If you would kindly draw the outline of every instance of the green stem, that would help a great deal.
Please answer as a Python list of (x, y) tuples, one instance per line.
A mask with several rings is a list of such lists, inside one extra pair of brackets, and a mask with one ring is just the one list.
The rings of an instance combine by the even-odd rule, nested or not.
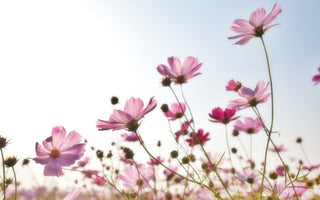
[(262, 36), (260, 38), (263, 46), (266, 58), (268, 71), (269, 77), (270, 86), (271, 94), (271, 120), (270, 125), (269, 132), (267, 132), (268, 138), (265, 150), (264, 163), (262, 178), (260, 190), (260, 200), (262, 197), (263, 189), (263, 185), (266, 171), (267, 159), (268, 150), (271, 137), (272, 130), (273, 126), (274, 118), (274, 102), (273, 97), (274, 95), (273, 90), (273, 86), (271, 72), (269, 60), (265, 44), (263, 39)]
[(230, 148), (229, 144), (228, 135), (227, 125), (225, 125), (225, 129), (226, 141), (228, 151), (230, 162), (232, 169), (235, 169), (233, 165), (231, 155)]
[(16, 174), (13, 166), (12, 168), (14, 176), (15, 188), (15, 200), (17, 200), (17, 183)]
[(191, 119), (193, 120), (193, 124), (192, 122), (193, 126), (193, 129), (195, 129), (195, 123), (191, 109), (187, 101), (186, 100), (185, 96), (184, 95), (183, 89), (182, 88), (182, 84), (180, 84), (180, 88), (182, 97), (189, 111)]
[(6, 187), (5, 185), (6, 181), (5, 172), (4, 157), (2, 149), (0, 149), (1, 153), (2, 162), (3, 172), (3, 186), (2, 184), (3, 188), (3, 200), (6, 200), (6, 191), (5, 193)]

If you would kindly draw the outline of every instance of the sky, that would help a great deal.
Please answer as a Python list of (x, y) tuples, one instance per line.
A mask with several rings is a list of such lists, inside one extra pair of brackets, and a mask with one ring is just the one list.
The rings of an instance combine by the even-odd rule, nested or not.
[[(211, 144), (208, 148), (213, 151), (225, 152), (225, 138), (224, 127), (209, 122), (208, 114), (215, 106), (225, 108), (229, 101), (237, 98), (236, 94), (225, 91), (225, 86), (230, 79), (238, 80), (252, 89), (259, 80), (268, 81), (266, 60), (261, 43), (256, 37), (244, 46), (235, 45), (226, 38), (235, 35), (230, 29), (231, 23), (237, 18), (248, 19), (253, 11), (263, 6), (269, 14), (275, 1), (256, 1), (252, 0), (234, 1), (218, 1), (214, 0), (190, 1), (177, 0), (149, 1), (144, 0), (98, 1), (60, 1), (30, 1), (0, 1), (0, 134), (11, 140), (4, 155), (15, 155), (21, 160), (26, 157), (35, 157), (35, 144), (50, 136), (52, 127), (62, 125), (69, 131), (76, 130), (95, 147), (108, 150), (111, 142), (120, 140), (120, 132), (105, 131), (100, 133), (95, 126), (97, 119), (108, 119), (114, 108), (120, 109), (131, 96), (142, 98), (146, 104), (152, 96), (158, 101), (158, 107), (144, 118), (141, 127), (141, 133), (149, 146), (154, 146), (157, 140), (164, 140), (163, 147), (171, 151), (174, 146), (174, 140), (166, 141), (169, 126), (159, 108), (163, 103), (174, 104), (174, 98), (169, 89), (161, 86), (161, 76), (155, 68), (160, 64), (167, 64), (167, 57), (177, 56), (183, 61), (186, 56), (196, 56), (203, 65), (199, 70), (202, 74), (190, 80), (183, 88), (197, 125), (211, 133)], [(319, 164), (320, 160), (317, 154), (320, 150), (318, 143), (320, 139), (319, 128), (319, 114), (320, 85), (314, 85), (311, 80), (320, 65), (320, 50), (319, 1), (279, 0), (282, 11), (273, 23), (279, 24), (265, 33), (264, 38), (269, 56), (274, 86), (275, 114), (275, 129), (280, 134), (274, 136), (275, 143), (287, 146), (291, 155), (297, 158), (304, 158), (300, 148), (295, 143), (296, 137), (302, 137), (304, 146), (312, 164)], [(253, 146), (256, 158), (262, 157), (265, 135), (257, 135)], [(260, 107), (268, 124), (270, 118), (270, 101)], [(114, 107), (110, 103), (110, 96), (118, 96), (122, 105)], [(240, 111), (239, 116), (254, 116), (250, 111)], [(242, 141), (248, 141), (248, 137), (242, 135)], [(178, 92), (180, 87), (174, 87)], [(43, 166), (36, 166), (41, 170)]]

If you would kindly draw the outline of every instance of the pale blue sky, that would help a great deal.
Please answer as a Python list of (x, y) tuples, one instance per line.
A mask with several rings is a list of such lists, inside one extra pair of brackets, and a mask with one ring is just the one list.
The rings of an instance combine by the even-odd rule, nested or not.
[[(227, 106), (227, 101), (238, 97), (234, 94), (225, 91), (225, 86), (232, 77), (250, 87), (254, 87), (258, 80), (268, 81), (266, 63), (261, 42), (257, 39), (252, 39), (247, 45), (239, 46), (231, 45), (236, 41), (228, 41), (226, 37), (236, 35), (230, 31), (230, 24), (237, 18), (248, 19), (252, 11), (264, 6), (268, 14), (276, 1), (208, 1), (131, 1), (0, 1), (0, 8), (0, 133), (9, 138), (11, 142), (6, 152), (22, 158), (35, 156), (34, 145), (50, 135), (53, 126), (62, 125), (69, 131), (76, 130), (96, 145), (103, 147), (110, 144), (110, 135), (121, 135), (115, 132), (98, 132), (94, 126), (97, 119), (108, 119), (113, 107), (108, 103), (111, 96), (118, 95), (123, 104), (130, 96), (139, 97), (146, 102), (154, 95), (160, 105), (151, 113), (147, 115), (142, 124), (142, 134), (153, 146), (156, 139), (165, 139), (163, 134), (168, 132), (165, 120), (159, 108), (162, 103), (170, 103), (174, 100), (168, 89), (160, 86), (161, 77), (156, 70), (157, 64), (167, 64), (167, 56), (177, 56), (182, 60), (187, 56), (196, 56), (203, 65), (201, 69), (202, 75), (194, 78), (184, 86), (186, 95), (192, 108), (198, 127), (202, 127), (211, 134), (214, 151), (223, 152), (225, 143), (223, 127), (208, 122), (208, 114), (212, 108), (219, 106), (223, 107)], [(320, 53), (319, 1), (279, 0), (283, 10), (274, 22), (281, 24), (269, 30), (264, 37), (270, 58), (274, 84), (275, 100), (275, 127), (282, 135), (274, 139), (287, 145), (297, 157), (303, 157), (294, 142), (297, 136), (303, 137), (306, 149), (313, 163), (320, 163), (317, 153), (320, 149), (318, 143), (320, 139), (319, 128), (319, 113), (320, 85), (314, 86), (311, 79), (320, 64)], [(261, 107), (265, 110), (266, 121), (269, 121), (269, 102)], [(244, 116), (251, 112), (240, 112)], [(263, 140), (263, 133), (257, 141)], [(173, 142), (167, 145), (169, 150)], [(258, 153), (264, 150), (256, 149)]]

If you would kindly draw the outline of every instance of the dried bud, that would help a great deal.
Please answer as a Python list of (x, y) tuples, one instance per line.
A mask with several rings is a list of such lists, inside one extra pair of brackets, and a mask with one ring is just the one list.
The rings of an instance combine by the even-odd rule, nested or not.
[(183, 165), (184, 164), (188, 164), (190, 160), (188, 157), (183, 157), (182, 160)]
[(161, 142), (160, 139), (157, 143), (157, 146), (160, 147), (161, 146)]
[(277, 179), (278, 175), (275, 171), (273, 171), (269, 173), (269, 177), (273, 180)]
[(173, 159), (178, 157), (178, 151), (175, 150), (170, 153), (171, 158), (173, 158)]
[(28, 165), (29, 164), (29, 160), (28, 159), (24, 159), (22, 163), (22, 165)]
[(112, 105), (114, 105), (118, 104), (119, 100), (118, 97), (114, 96), (112, 96), (110, 100)]
[(5, 148), (8, 143), (7, 139), (4, 137), (0, 136), (0, 149)]
[(107, 153), (107, 158), (111, 158), (113, 155), (111, 151), (109, 151), (108, 155)]
[(237, 153), (237, 149), (233, 147), (232, 149), (231, 147), (231, 152), (235, 154)]
[(16, 157), (12, 156), (8, 156), (4, 161), (4, 165), (7, 167), (13, 167), (17, 162), (18, 161)]
[(165, 76), (163, 77), (161, 82), (164, 87), (170, 86), (172, 81), (171, 80), (169, 76)]
[(301, 143), (302, 142), (302, 138), (298, 137), (296, 139), (296, 143)]
[(169, 109), (167, 104), (161, 104), (163, 105), (159, 108), (161, 108), (162, 112), (166, 113), (170, 110)]
[(191, 155), (190, 153), (189, 158), (191, 162), (195, 162), (196, 159), (194, 155), (192, 153)]
[(99, 158), (101, 160), (103, 158), (104, 154), (104, 152), (100, 150), (97, 150), (96, 153), (97, 158)]
[(234, 129), (232, 133), (233, 136), (235, 137), (239, 135), (239, 131), (238, 131)]
[(133, 151), (129, 148), (125, 147), (123, 149), (124, 157), (127, 159), (133, 159), (134, 155)]

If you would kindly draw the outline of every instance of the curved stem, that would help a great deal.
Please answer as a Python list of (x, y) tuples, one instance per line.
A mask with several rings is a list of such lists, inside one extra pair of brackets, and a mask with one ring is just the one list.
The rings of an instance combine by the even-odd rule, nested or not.
[(225, 129), (226, 141), (228, 151), (230, 162), (230, 163), (233, 170), (234, 168), (232, 161), (231, 155), (229, 142), (228, 138), (228, 134), (227, 125), (225, 125)]
[(4, 157), (2, 149), (0, 149), (1, 153), (2, 162), (3, 174), (3, 186), (2, 184), (3, 188), (3, 200), (6, 200), (6, 191), (5, 193), (6, 188), (5, 183), (6, 181), (5, 172)]
[(182, 88), (182, 84), (180, 84), (180, 88), (182, 97), (184, 101), (184, 102), (186, 105), (189, 111), (191, 119), (193, 120), (193, 124), (192, 122), (193, 126), (193, 129), (195, 129), (195, 124), (192, 112), (190, 107), (187, 101), (186, 100), (185, 96), (184, 95), (183, 89)]
[(265, 44), (263, 39), (262, 36), (260, 38), (263, 46), (266, 58), (268, 71), (269, 77), (270, 86), (271, 94), (271, 118), (270, 127), (267, 133), (268, 137), (266, 146), (264, 160), (264, 164), (262, 178), (260, 190), (260, 199), (262, 198), (263, 186), (266, 170), (267, 161), (267, 157), (269, 145), (271, 137), (273, 125), (274, 119), (274, 104), (273, 95), (274, 97), (273, 90), (273, 86), (271, 72), (269, 60)]

